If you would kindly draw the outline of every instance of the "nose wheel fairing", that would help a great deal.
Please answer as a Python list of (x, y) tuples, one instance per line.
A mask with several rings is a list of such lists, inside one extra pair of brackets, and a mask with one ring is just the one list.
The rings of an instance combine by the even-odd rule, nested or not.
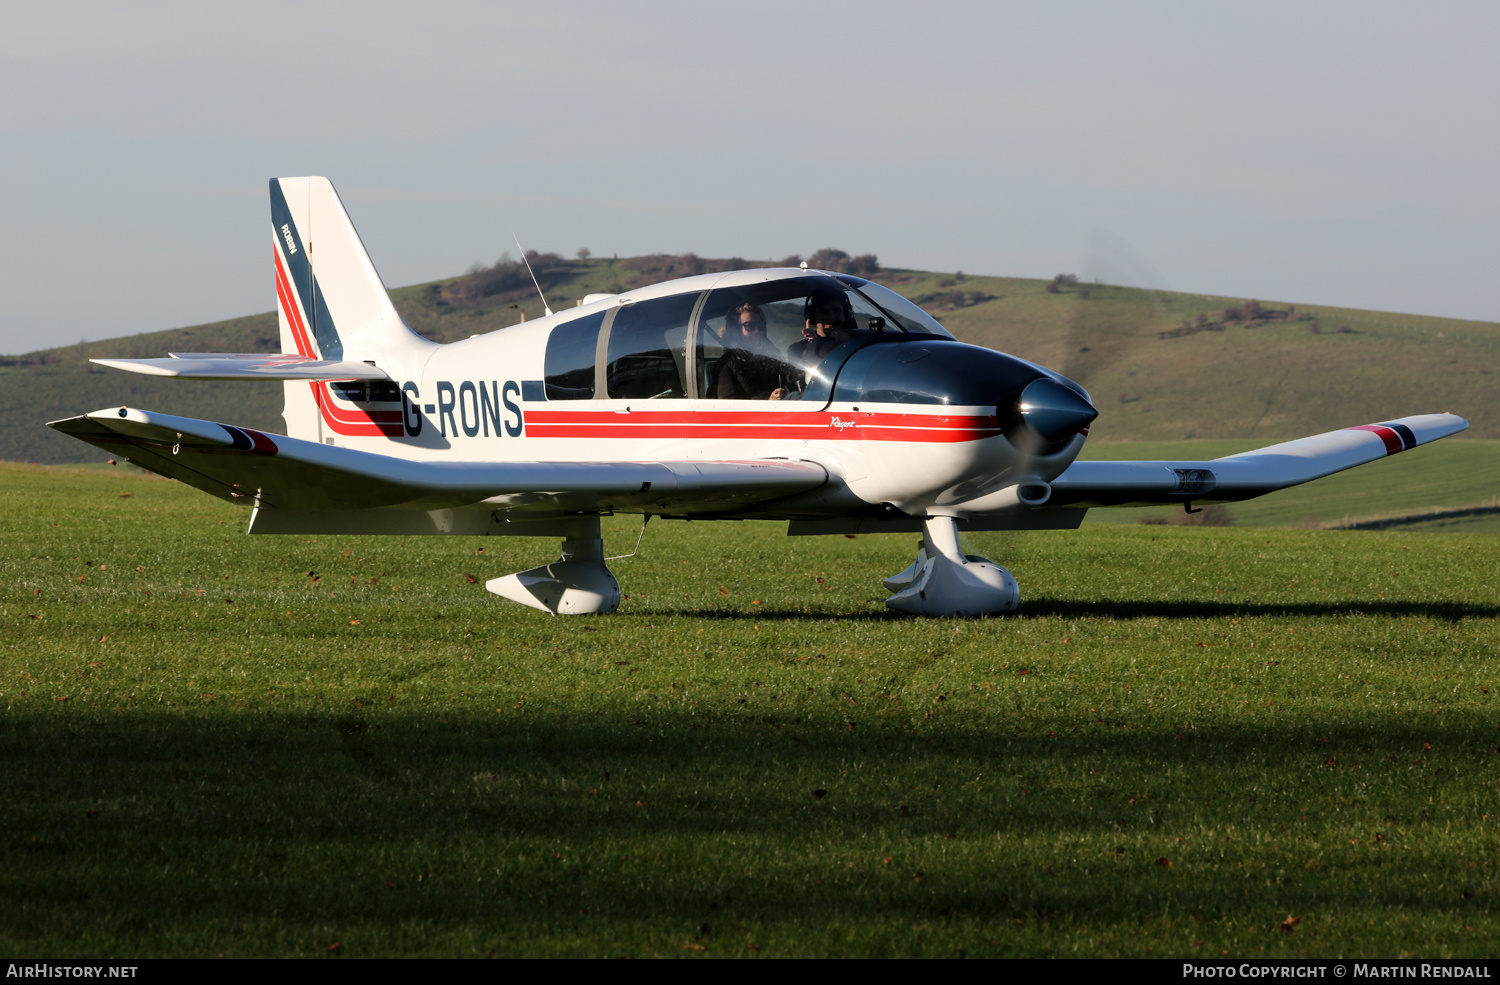
[(961, 553), (955, 520), (950, 517), (930, 517), (924, 521), (924, 537), (915, 562), (903, 572), (885, 580), (886, 587), (895, 592), (886, 602), (887, 607), (901, 612), (932, 617), (973, 617), (1014, 611), (1019, 603), (1019, 587), (1010, 572), (985, 557)]

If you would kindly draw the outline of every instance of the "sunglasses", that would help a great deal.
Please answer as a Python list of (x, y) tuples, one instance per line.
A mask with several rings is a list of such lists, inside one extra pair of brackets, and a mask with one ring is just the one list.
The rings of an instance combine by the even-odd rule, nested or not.
[(765, 331), (766, 323), (764, 320), (753, 320), (738, 323), (738, 327), (745, 330)]

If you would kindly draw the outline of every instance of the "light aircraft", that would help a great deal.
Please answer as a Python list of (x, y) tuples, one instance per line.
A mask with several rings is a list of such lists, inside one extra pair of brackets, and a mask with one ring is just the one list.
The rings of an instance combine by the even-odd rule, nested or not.
[(693, 276), (615, 295), (590, 295), (577, 307), (445, 346), (419, 337), (399, 317), (333, 186), (321, 176), (271, 180), (271, 232), (282, 354), (171, 353), (167, 358), (92, 361), (118, 369), (185, 380), (284, 380), (286, 436), (119, 406), (49, 424), (147, 469), (251, 508), (250, 534), (400, 534), (562, 537), (559, 560), (485, 583), (492, 593), (554, 614), (613, 613), (622, 594), (603, 554), (599, 517), (615, 513), (683, 519), (787, 520), (789, 535), (922, 532), (916, 561), (886, 582), (891, 609), (930, 616), (978, 616), (1015, 610), (1020, 594), (1008, 570), (960, 549), (960, 531), (1077, 528), (1090, 507), (1237, 502), (1388, 456), (1463, 430), (1466, 420), (1436, 413), (1348, 428), (1210, 461), (1076, 461), (1097, 411), (1079, 384), (1025, 359), (960, 342), (910, 300), (858, 276), (807, 269), (758, 269)]

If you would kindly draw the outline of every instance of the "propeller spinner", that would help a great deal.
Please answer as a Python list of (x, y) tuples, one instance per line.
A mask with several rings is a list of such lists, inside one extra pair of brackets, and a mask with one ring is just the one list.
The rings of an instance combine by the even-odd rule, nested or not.
[(1044, 453), (1070, 439), (1093, 421), (1098, 415), (1096, 408), (1077, 391), (1053, 379), (1044, 377), (1032, 381), (1015, 396), (1011, 417), (1017, 424), (1011, 435), (1013, 443), (1032, 454)]

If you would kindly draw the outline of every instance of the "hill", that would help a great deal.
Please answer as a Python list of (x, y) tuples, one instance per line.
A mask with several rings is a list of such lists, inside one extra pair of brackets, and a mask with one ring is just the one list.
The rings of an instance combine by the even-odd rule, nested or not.
[[(1225, 438), (1268, 442), (1412, 413), (1451, 411), (1471, 420), (1470, 438), (1500, 438), (1494, 393), (1500, 374), (1500, 324), (1079, 283), (1065, 276), (1052, 281), (877, 268), (873, 258), (822, 250), (809, 263), (866, 274), (917, 301), (965, 341), (1002, 349), (1058, 369), (1089, 387), (1102, 414), (1093, 431), (1093, 444)], [(279, 384), (181, 383), (101, 370), (86, 362), (93, 357), (145, 357), (176, 351), (273, 351), (278, 343), (275, 316), (269, 312), (210, 324), (56, 348), (0, 359), (0, 459), (62, 464), (91, 457), (88, 449), (41, 426), (44, 421), (114, 404), (127, 404), (281, 431)], [(543, 313), (522, 264), (504, 259), (490, 267), (470, 269), (464, 276), (392, 290), (393, 301), (409, 325), (443, 343), (494, 331)], [(683, 256), (565, 259), (550, 253), (530, 255), (551, 304), (558, 311), (591, 292), (617, 292), (671, 277), (773, 263)]]

